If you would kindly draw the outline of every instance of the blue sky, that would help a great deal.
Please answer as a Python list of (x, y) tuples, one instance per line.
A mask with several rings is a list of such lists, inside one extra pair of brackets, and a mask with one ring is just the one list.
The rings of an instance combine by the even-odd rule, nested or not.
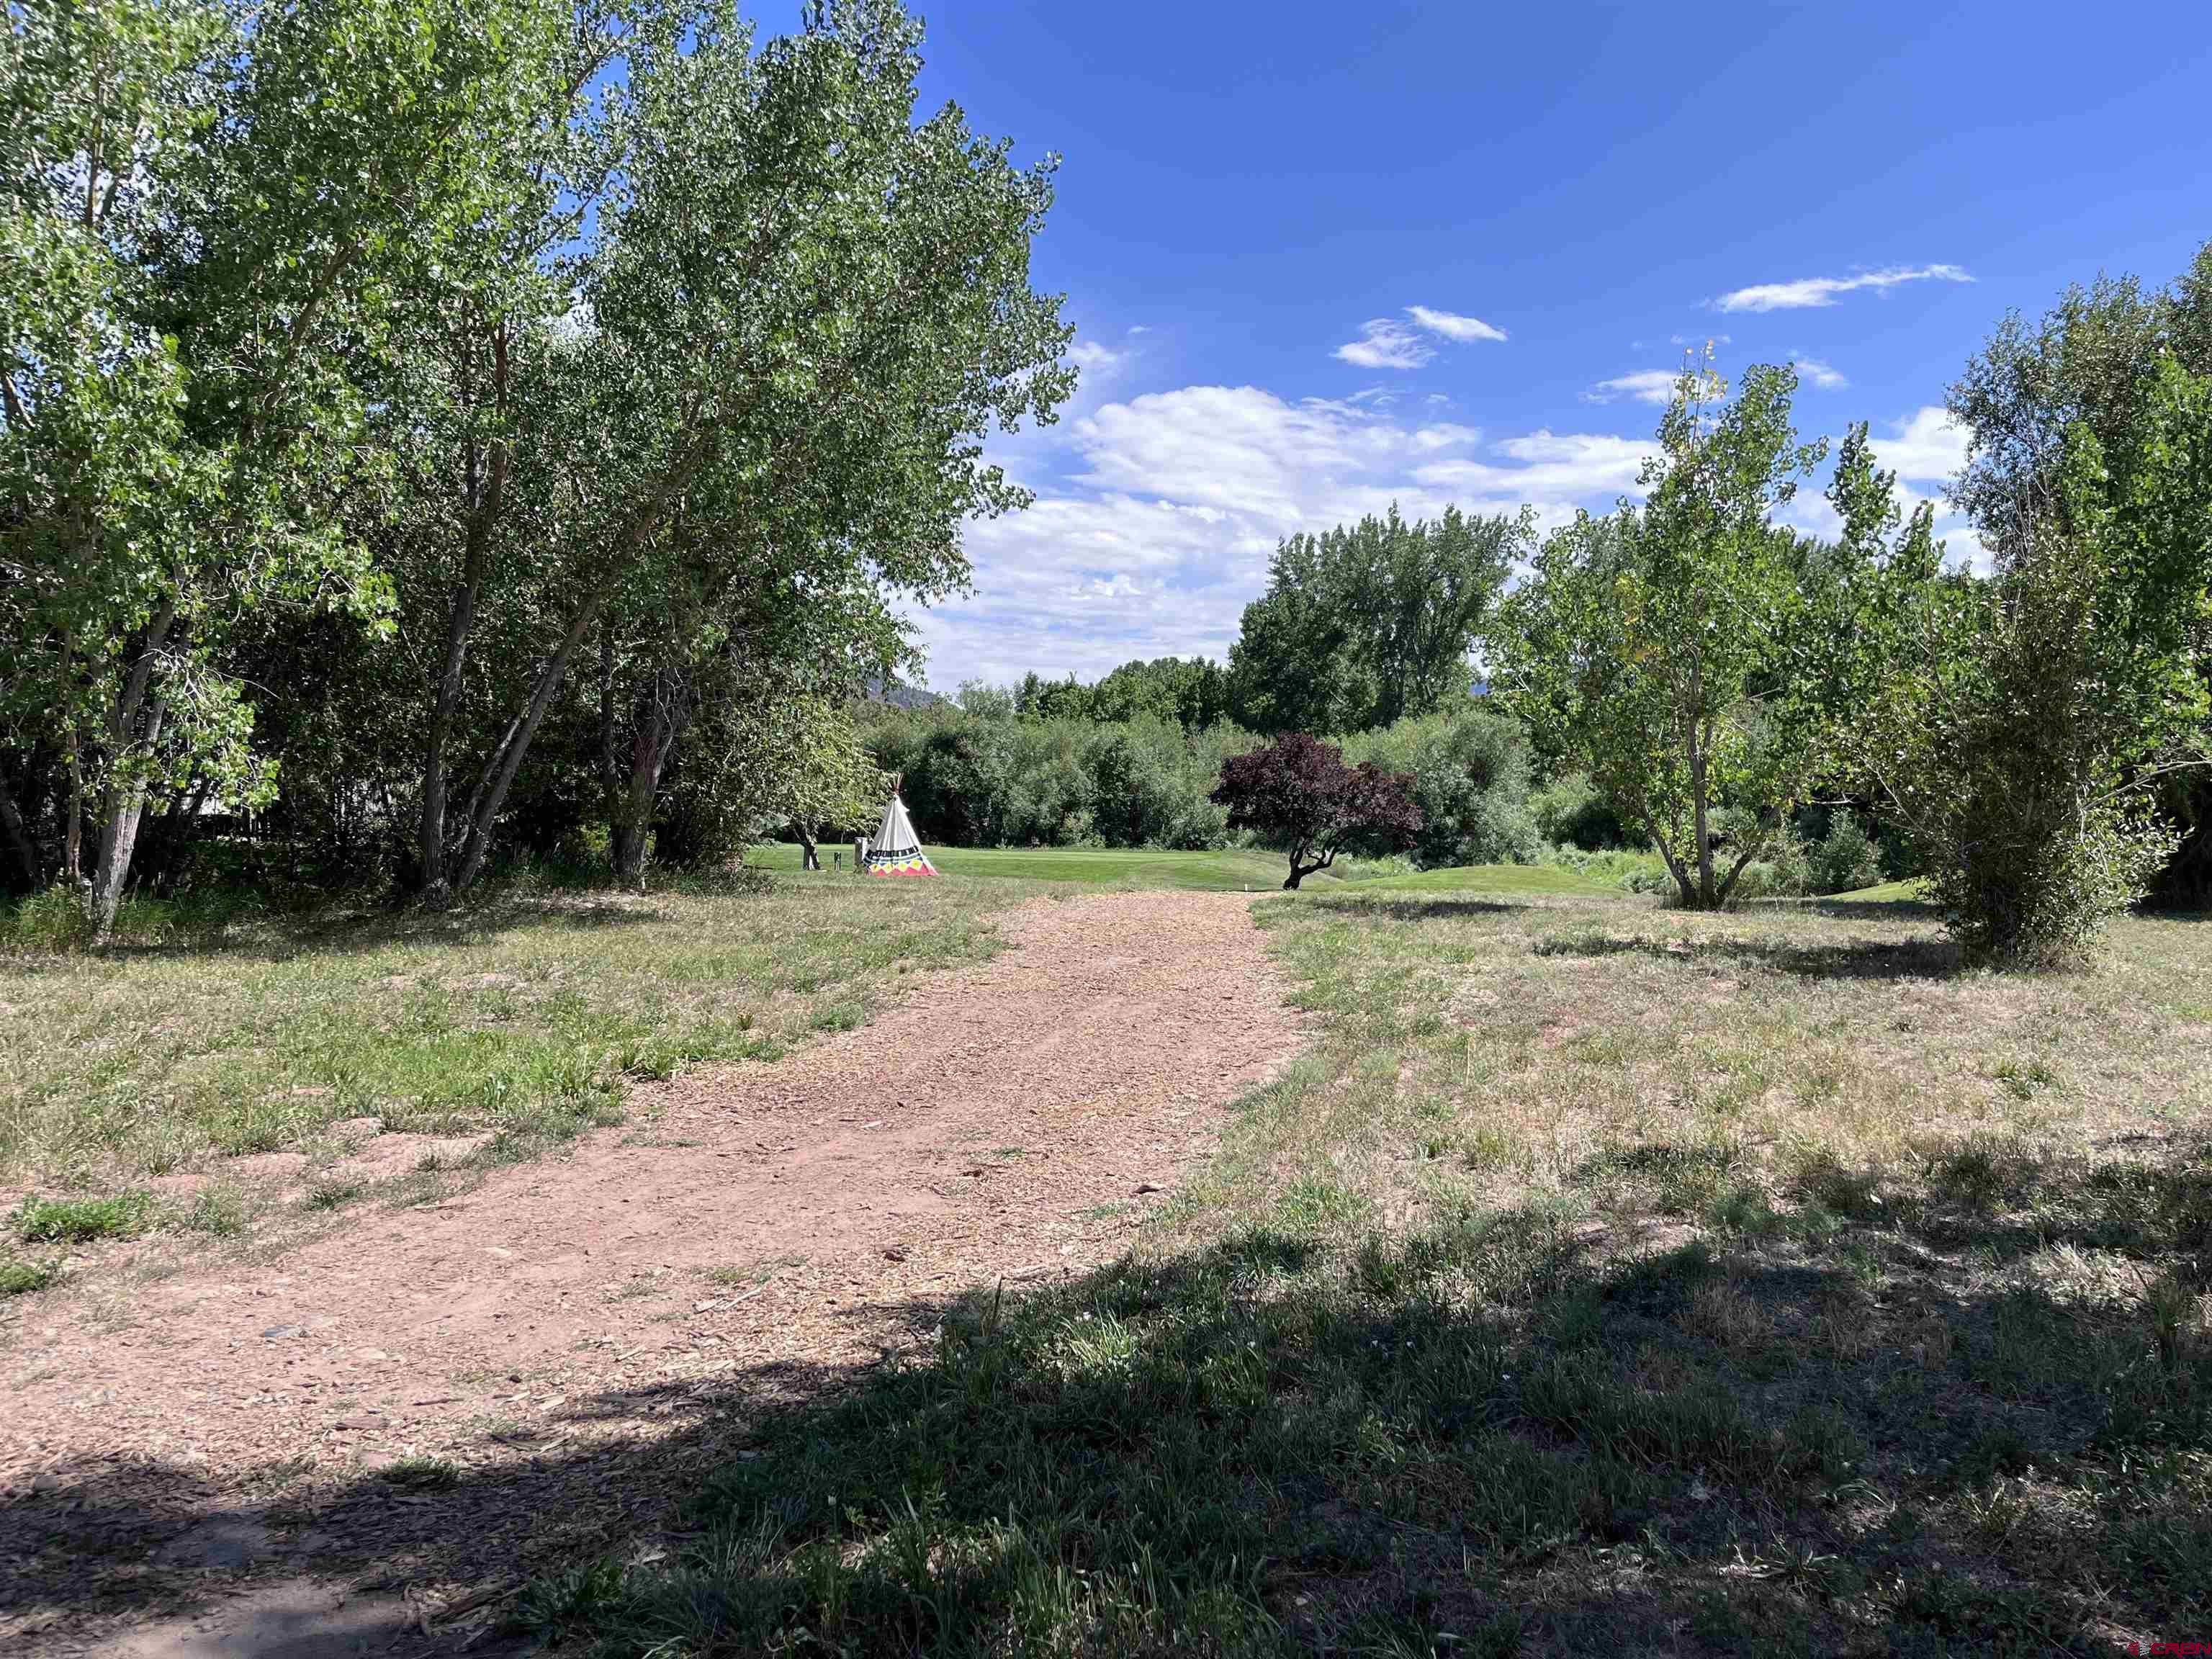
[[(1030, 513), (970, 527), (975, 594), (918, 617), (933, 688), (1038, 672), (1091, 678), (1133, 656), (1224, 653), (1277, 539), (1399, 502), (1411, 514), (1534, 506), (1550, 521), (1629, 491), (1658, 412), (1651, 389), (1690, 345), (1714, 338), (1724, 374), (1756, 362), (1798, 361), (1802, 432), (1834, 434), (1863, 418), (1911, 491), (1937, 495), (1960, 450), (1940, 409), (1946, 384), (2008, 307), (2039, 314), (2068, 283), (2125, 270), (2163, 283), (2212, 233), (2212, 23), (2203, 6), (1625, 6), (1038, 4), (944, 0), (930, 7), (927, 100), (957, 100), (979, 130), (1063, 155), (1057, 208), (1036, 253), (1040, 285), (1066, 292), (1085, 384), (1057, 426), (997, 441), (994, 450), (1039, 499)], [(1963, 525), (1944, 520), (1954, 555), (1979, 554)], [(1818, 529), (1823, 508), (1811, 491), (1797, 518)]]

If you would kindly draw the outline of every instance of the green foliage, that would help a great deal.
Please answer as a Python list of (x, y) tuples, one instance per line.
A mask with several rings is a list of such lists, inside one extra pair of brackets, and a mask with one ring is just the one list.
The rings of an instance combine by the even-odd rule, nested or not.
[(17, 1239), (26, 1243), (81, 1243), (106, 1238), (130, 1238), (147, 1230), (152, 1206), (151, 1194), (143, 1190), (131, 1190), (100, 1197), (83, 1199), (26, 1199), (10, 1218)]
[(27, 1294), (46, 1288), (61, 1275), (61, 1263), (54, 1259), (33, 1260), (0, 1250), (0, 1297)]
[(976, 685), (963, 689), (962, 702), (904, 710), (872, 704), (862, 715), (863, 736), (876, 767), (903, 776), (903, 795), (919, 834), (933, 844), (978, 847), (1096, 846), (1200, 850), (1222, 847), (1228, 838), (1226, 813), (1208, 799), (1224, 757), (1251, 746), (1249, 736), (1227, 726), (1188, 730), (1158, 713), (1103, 724), (1066, 714), (1032, 718), (1017, 714), (1019, 696)]
[(1208, 659), (1166, 658), (1124, 663), (1091, 685), (1080, 684), (1072, 676), (1062, 681), (1048, 681), (1030, 672), (1012, 692), (1012, 712), (1031, 718), (1087, 720), (1109, 725), (1148, 715), (1173, 720), (1189, 732), (1200, 732), (1224, 721), (1228, 714), (1228, 685), (1224, 670)]
[[(1887, 483), (1872, 474), (1861, 428), (1846, 445), (1833, 495), (1847, 526), (1839, 547), (1814, 550), (1769, 522), (1823, 456), (1824, 445), (1799, 446), (1790, 419), (1796, 378), (1789, 369), (1753, 367), (1732, 404), (1711, 369), (1686, 370), (1658, 434), (1663, 457), (1646, 464), (1647, 500), (1601, 521), (1586, 516), (1547, 539), (1531, 580), (1508, 599), (1498, 638), (1498, 688), (1507, 706), (1529, 721), (1544, 751), (1566, 755), (1665, 860), (1683, 906), (1711, 909), (1727, 902), (1744, 872), (1834, 762), (1856, 698), (1880, 675), (1881, 636), (1857, 625), (1889, 552), (1883, 539), (1895, 524)], [(1927, 556), (1924, 508), (1893, 557), (1916, 569)], [(1738, 829), (1725, 867), (1716, 857), (1718, 813), (1730, 808)]]
[(1546, 843), (1592, 853), (1621, 846), (1626, 840), (1618, 811), (1583, 771), (1572, 771), (1559, 775), (1532, 794), (1529, 805), (1539, 833)]
[(1533, 515), (1472, 520), (1451, 507), (1437, 521), (1405, 522), (1394, 507), (1388, 514), (1317, 535), (1295, 535), (1279, 544), (1271, 562), (1269, 587), (1243, 611), (1239, 639), (1232, 648), (1227, 688), (1229, 708), (1238, 723), (1261, 732), (1355, 733), (1436, 710), (1471, 689), (1469, 653), (1506, 576), (1532, 539)]
[(1851, 810), (1842, 807), (1831, 814), (1826, 832), (1810, 851), (1808, 890), (1822, 895), (1855, 891), (1877, 884), (1884, 878), (1879, 847)]
[(1518, 722), (1493, 708), (1479, 705), (1403, 720), (1389, 727), (1345, 739), (1342, 750), (1348, 762), (1373, 761), (1386, 769), (1409, 775), (1423, 823), (1412, 850), (1424, 867), (1536, 862), (1546, 844), (1528, 801), (1531, 760), (1526, 732)]
[(2011, 543), (1991, 583), (1931, 583), (1909, 611), (1910, 670), (1888, 684), (1869, 720), (1868, 764), (1924, 854), (1932, 894), (1972, 955), (2039, 967), (2081, 962), (2108, 918), (2141, 897), (2179, 837), (2154, 817), (2145, 777), (2202, 737), (2208, 701), (2199, 660), (2212, 619), (2212, 379), (2189, 375), (2169, 356), (2152, 367), (2127, 430), (2109, 451), (2083, 420), (2069, 426), (2056, 477), (2024, 474), (2030, 507), (1995, 520)]

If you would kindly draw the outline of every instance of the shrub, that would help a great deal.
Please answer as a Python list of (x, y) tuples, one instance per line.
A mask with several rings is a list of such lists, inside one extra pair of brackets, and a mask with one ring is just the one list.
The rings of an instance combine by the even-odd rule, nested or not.
[(1599, 792), (1585, 773), (1577, 771), (1563, 775), (1531, 796), (1529, 805), (1540, 836), (1551, 844), (1591, 853), (1625, 846), (1628, 839), (1613, 804)]
[(1458, 712), (1402, 720), (1388, 728), (1346, 739), (1343, 750), (1348, 762), (1370, 761), (1384, 769), (1409, 775), (1423, 824), (1413, 851), (1424, 867), (1503, 863), (1534, 863), (1543, 856), (1545, 842), (1528, 804), (1530, 760), (1526, 734), (1518, 722), (1480, 704)]
[(1879, 846), (1849, 808), (1840, 808), (1832, 814), (1826, 836), (1810, 850), (1810, 891), (1820, 894), (1850, 892), (1877, 884), (1884, 878)]

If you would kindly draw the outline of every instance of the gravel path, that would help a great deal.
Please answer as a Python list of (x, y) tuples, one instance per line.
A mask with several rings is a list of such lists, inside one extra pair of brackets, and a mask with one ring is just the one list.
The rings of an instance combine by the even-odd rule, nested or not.
[(193, 1654), (442, 1650), (484, 1631), (501, 1591), (538, 1567), (601, 1552), (650, 1548), (670, 1499), (740, 1446), (752, 1407), (823, 1388), (931, 1329), (946, 1300), (980, 1284), (1036, 1282), (1109, 1261), (1187, 1164), (1211, 1151), (1224, 1104), (1270, 1077), (1300, 1041), (1242, 895), (1142, 892), (1036, 902), (1006, 922), (1012, 947), (983, 966), (928, 978), (874, 1022), (770, 1064), (708, 1070), (635, 1094), (633, 1126), (594, 1136), (569, 1157), (507, 1170), (434, 1209), (370, 1210), (269, 1266), (227, 1261), (135, 1289), (127, 1304), (63, 1297), (0, 1328), (0, 1650)]

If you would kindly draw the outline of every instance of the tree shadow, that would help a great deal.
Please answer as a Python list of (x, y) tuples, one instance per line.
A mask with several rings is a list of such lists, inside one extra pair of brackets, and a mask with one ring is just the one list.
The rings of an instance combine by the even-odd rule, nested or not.
[(467, 947), (489, 944), (522, 928), (553, 927), (587, 934), (665, 922), (669, 914), (633, 896), (619, 902), (605, 898), (510, 899), (441, 912), (392, 908), (252, 918), (246, 932), (214, 935), (186, 930), (177, 939), (144, 943), (122, 941), (100, 948), (99, 956), (114, 960), (215, 960), (286, 963), (309, 957), (366, 956), (397, 946)]
[(1311, 896), (1314, 907), (1386, 917), (1397, 921), (1419, 921), (1516, 914), (1541, 907), (1531, 903), (1487, 897), (1416, 897), (1349, 893)]
[[(96, 1636), (115, 1618), (191, 1613), (315, 1572), (361, 1587), (424, 1581), (529, 1585), (503, 1607), (542, 1637), (607, 1640), (614, 1650), (943, 1652), (1302, 1650), (1317, 1652), (1841, 1651), (1880, 1628), (1895, 1653), (2109, 1651), (2112, 1634), (2197, 1628), (2212, 1612), (2212, 1544), (2200, 1522), (2212, 1490), (2212, 1353), (2189, 1297), (2203, 1293), (2212, 1157), (2195, 1140), (2124, 1167), (1936, 1157), (1887, 1200), (1845, 1171), (1808, 1171), (1792, 1219), (1644, 1249), (1609, 1224), (1541, 1211), (1460, 1216), (1356, 1248), (1273, 1230), (1040, 1286), (984, 1286), (958, 1301), (878, 1307), (934, 1335), (906, 1356), (863, 1368), (785, 1363), (601, 1393), (568, 1404), (564, 1426), (654, 1425), (556, 1443), (420, 1485), (359, 1473), (307, 1498), (217, 1492), (185, 1465), (83, 1464), (50, 1490), (0, 1502), (0, 1602)], [(2123, 1253), (2144, 1291), (2099, 1297), (2012, 1269), (2033, 1249)], [(219, 1522), (266, 1528), (270, 1552), (231, 1568), (165, 1566)], [(1686, 1160), (1656, 1149), (1632, 1173), (1662, 1174)]]
[(1531, 949), (1540, 957), (1595, 957), (1620, 954), (1639, 954), (1692, 964), (1721, 959), (1808, 978), (1893, 980), (1949, 978), (1963, 970), (1960, 949), (1948, 939), (1921, 938), (1901, 940), (1854, 939), (1841, 943), (1808, 943), (1717, 936), (1691, 936), (1662, 939), (1594, 929), (1577, 933), (1551, 936), (1536, 941)]

